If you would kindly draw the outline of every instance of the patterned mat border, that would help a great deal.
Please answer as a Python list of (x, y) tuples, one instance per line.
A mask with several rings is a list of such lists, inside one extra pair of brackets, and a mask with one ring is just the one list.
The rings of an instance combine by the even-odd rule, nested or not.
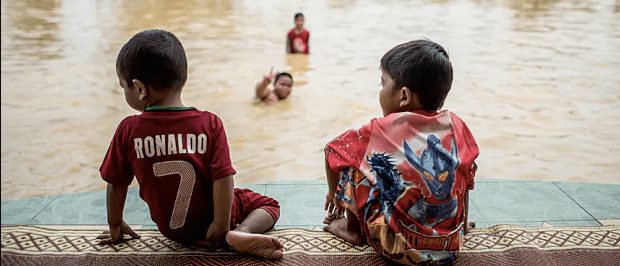
[[(164, 237), (155, 229), (136, 230), (142, 235), (141, 239), (132, 239), (116, 245), (98, 246), (96, 238), (104, 227), (82, 226), (2, 226), (1, 235), (1, 251), (17, 254), (66, 255), (92, 254), (97, 255), (155, 254), (160, 255), (204, 255), (231, 256), (239, 253), (224, 251), (211, 251), (182, 245)], [(531, 248), (546, 251), (582, 249), (620, 250), (620, 226), (584, 227), (549, 227), (539, 228), (510, 225), (497, 225), (489, 227), (473, 229), (466, 237), (461, 253), (468, 254), (502, 252), (514, 249)], [(292, 228), (271, 231), (267, 234), (277, 237), (283, 243), (286, 255), (296, 254), (315, 255), (364, 255), (375, 254), (370, 246), (355, 247), (350, 245), (341, 239), (323, 231)]]
[(499, 252), (520, 248), (532, 248), (545, 251), (552, 251), (578, 249), (589, 249), (620, 250), (620, 226), (615, 225), (611, 226), (589, 227), (526, 227), (515, 225), (495, 225), (490, 227), (475, 229), (466, 235), (463, 248), (460, 253), (476, 253)]
[[(156, 229), (141, 229), (135, 230), (141, 235), (141, 239), (130, 239), (120, 244), (100, 246), (96, 238), (101, 232), (102, 227), (98, 226), (2, 226), (1, 239), (2, 252), (21, 254), (64, 255), (92, 254), (121, 255), (133, 254), (182, 255), (215, 255), (220, 256), (239, 255), (235, 252), (219, 250), (215, 251), (184, 245), (166, 238)], [(353, 255), (376, 254), (370, 246), (355, 247), (348, 244), (343, 240), (323, 231), (291, 228), (271, 231), (267, 234), (277, 237), (282, 243), (286, 254), (327, 255)]]

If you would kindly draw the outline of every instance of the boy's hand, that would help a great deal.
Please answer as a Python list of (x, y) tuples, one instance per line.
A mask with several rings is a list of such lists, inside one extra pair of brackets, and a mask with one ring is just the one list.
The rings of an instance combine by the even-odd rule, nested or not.
[(275, 77), (276, 74), (273, 71), (273, 67), (271, 67), (270, 72), (267, 74), (263, 76), (262, 84), (266, 85), (270, 83)]
[(465, 234), (469, 233), (470, 230), (474, 228), (475, 228), (476, 225), (475, 222), (468, 222), (465, 224), (465, 228), (464, 233)]
[(115, 244), (123, 241), (123, 236), (126, 234), (136, 239), (141, 237), (140, 235), (133, 231), (129, 225), (122, 221), (121, 225), (114, 226), (110, 225), (110, 230), (104, 230), (101, 235), (98, 236), (97, 239), (101, 239), (98, 244), (101, 245), (111, 244)]
[(264, 86), (268, 85), (271, 81), (271, 79), (268, 75), (264, 75), (262, 80), (261, 83)]
[(329, 217), (330, 216), (336, 215), (338, 216), (342, 216), (344, 212), (344, 208), (337, 203), (337, 199), (335, 197), (335, 193), (332, 193), (328, 192), (326, 196), (326, 198), (324, 208), (327, 212)]

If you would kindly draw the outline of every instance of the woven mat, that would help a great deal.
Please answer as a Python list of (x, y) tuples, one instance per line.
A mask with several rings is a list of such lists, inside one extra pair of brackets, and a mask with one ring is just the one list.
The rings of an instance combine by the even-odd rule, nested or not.
[[(369, 246), (354, 247), (328, 233), (322, 231), (290, 228), (272, 231), (268, 234), (278, 237), (285, 247), (285, 257), (281, 260), (266, 260), (233, 252), (215, 252), (183, 245), (165, 238), (156, 230), (137, 230), (142, 237), (111, 246), (98, 246), (95, 238), (101, 231), (101, 227), (71, 226), (2, 226), (1, 235), (1, 261), (2, 265), (196, 265), (388, 265)], [(454, 265), (620, 265), (620, 226), (535, 228), (509, 225), (498, 225), (490, 227), (475, 229), (465, 237), (464, 247)]]

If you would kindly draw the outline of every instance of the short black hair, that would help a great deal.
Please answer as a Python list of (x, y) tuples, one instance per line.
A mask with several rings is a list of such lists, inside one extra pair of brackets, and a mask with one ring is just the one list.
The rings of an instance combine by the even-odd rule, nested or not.
[(291, 83), (293, 83), (293, 78), (291, 74), (287, 72), (281, 72), (277, 74), (276, 75), (274, 79), (274, 86), (275, 84), (282, 76), (286, 76), (290, 78), (291, 79)]
[(184, 49), (182, 45), (175, 35), (167, 31), (158, 29), (150, 29), (141, 32), (133, 36), (121, 49), (118, 55), (116, 63), (117, 72), (129, 85), (133, 79), (137, 79), (157, 90), (167, 89), (176, 90), (181, 89), (184, 85), (187, 79), (187, 59)]
[(303, 18), (304, 17), (303, 13), (299, 12), (295, 14), (294, 17), (295, 21), (298, 17), (302, 17)]
[(415, 40), (396, 46), (384, 54), (381, 60), (380, 66), (382, 70), (389, 74), (394, 81), (394, 88), (399, 89), (403, 87), (407, 87), (415, 93), (419, 99), (423, 109), (427, 111), (436, 111), (442, 107), (445, 99), (451, 87), (453, 79), (453, 70), (447, 51), (440, 45), (428, 40)]

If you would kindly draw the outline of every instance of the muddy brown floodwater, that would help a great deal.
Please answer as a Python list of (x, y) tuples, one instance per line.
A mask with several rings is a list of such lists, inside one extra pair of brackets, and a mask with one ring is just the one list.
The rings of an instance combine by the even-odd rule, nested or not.
[[(620, 4), (618, 0), (529, 0), (389, 0), (327, 0), (284, 2), (275, 0), (192, 1), (2, 0), (1, 5), (1, 182), (2, 200), (63, 193), (101, 190), (105, 185), (97, 171), (118, 122), (135, 112), (125, 102), (115, 73), (114, 62), (121, 45), (139, 31), (150, 28), (164, 28), (176, 34), (186, 48), (190, 70), (183, 98), (185, 104), (212, 111), (223, 119), (228, 135), (237, 183), (319, 180), (324, 178), (322, 149), (326, 142), (346, 129), (358, 126), (381, 114), (378, 99), (380, 77), (379, 60), (383, 53), (397, 44), (414, 39), (428, 38), (443, 45), (450, 53), (455, 75), (453, 87), (444, 107), (457, 113), (466, 121), (476, 137), (481, 150), (478, 179), (558, 180), (620, 184)], [(257, 104), (253, 98), (253, 85), (272, 67), (292, 72), (295, 80), (292, 96), (285, 101), (272, 105)], [(286, 56), (285, 51), (285, 32), (293, 26), (293, 14), (299, 11), (306, 13), (306, 26), (311, 32), (311, 54), (307, 56)]]

